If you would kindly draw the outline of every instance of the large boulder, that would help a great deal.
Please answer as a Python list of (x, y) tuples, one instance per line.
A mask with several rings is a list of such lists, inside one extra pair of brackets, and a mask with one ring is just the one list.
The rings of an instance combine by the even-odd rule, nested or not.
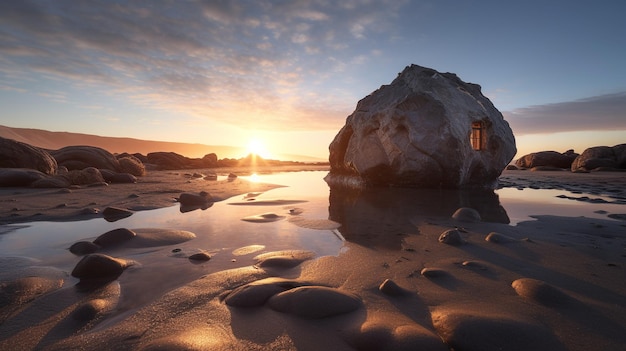
[(115, 156), (109, 152), (101, 148), (92, 146), (68, 146), (54, 151), (50, 151), (51, 155), (55, 158), (59, 166), (64, 166), (69, 170), (81, 170), (85, 168), (92, 167), (100, 169), (108, 169), (114, 171), (119, 171), (120, 167), (119, 163)]
[(494, 187), (500, 174), (516, 153), (515, 139), (509, 126), (502, 115), (482, 93), (479, 85), (463, 82), (453, 73), (441, 73), (431, 69), (411, 64), (389, 85), (384, 85), (360, 101), (330, 145), (330, 173), (326, 179), (330, 185), (386, 185), (430, 188), (435, 187), (455, 188)]
[(589, 171), (600, 168), (609, 169), (626, 169), (626, 144), (620, 144), (612, 147), (604, 146), (598, 146), (589, 148), (585, 150), (575, 159), (571, 165), (572, 172)]
[(544, 151), (532, 153), (523, 156), (516, 161), (516, 166), (520, 168), (549, 167), (563, 168), (570, 169), (572, 162), (580, 155), (569, 149), (568, 151), (561, 153), (554, 151)]
[(42, 149), (14, 140), (0, 137), (0, 168), (22, 168), (33, 169), (49, 175), (55, 174), (57, 170), (57, 163), (55, 160), (49, 153)]

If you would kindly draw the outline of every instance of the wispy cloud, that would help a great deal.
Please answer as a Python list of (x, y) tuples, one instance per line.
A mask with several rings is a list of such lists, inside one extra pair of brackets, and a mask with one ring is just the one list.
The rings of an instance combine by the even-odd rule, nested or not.
[(515, 134), (519, 135), (532, 134), (540, 134), (575, 131), (601, 131), (626, 130), (626, 91), (567, 102), (527, 107), (505, 112), (503, 114), (510, 124)]
[(140, 106), (157, 106), (193, 116), (213, 119), (224, 123), (241, 124), (256, 124), (260, 127), (293, 129), (312, 128), (335, 128), (355, 102), (342, 100), (343, 96), (324, 96), (324, 106), (317, 99), (335, 77), (325, 72), (341, 71), (346, 65), (361, 64), (367, 57), (348, 55), (337, 55), (338, 51), (347, 51), (361, 39), (374, 35), (384, 35), (389, 29), (386, 24), (397, 15), (402, 3), (394, 1), (348, 1), (339, 7), (324, 1), (307, 0), (279, 3), (272, 1), (186, 1), (182, 2), (152, 1), (123, 4), (95, 0), (91, 1), (0, 1), (0, 49), (0, 72), (18, 72), (22, 75), (50, 77), (66, 82), (75, 88), (86, 85), (122, 96)]

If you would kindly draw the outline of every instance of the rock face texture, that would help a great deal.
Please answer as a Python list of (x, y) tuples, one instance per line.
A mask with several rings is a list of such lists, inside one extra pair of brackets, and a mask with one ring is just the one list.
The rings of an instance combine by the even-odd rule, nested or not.
[(598, 146), (589, 148), (585, 150), (575, 159), (571, 165), (571, 171), (575, 172), (608, 169), (619, 170), (626, 169), (626, 144), (620, 144), (612, 147), (604, 146)]
[(431, 69), (411, 64), (391, 84), (383, 86), (357, 103), (356, 110), (347, 118), (345, 126), (341, 129), (329, 146), (331, 171), (325, 180), (331, 185), (379, 186), (384, 185), (429, 188), (491, 188), (495, 186), (499, 175), (516, 153), (515, 139), (509, 126), (501, 114), (481, 92), (479, 85), (463, 82), (453, 73), (441, 73)]
[(0, 137), (0, 168), (22, 168), (33, 169), (49, 175), (55, 174), (57, 170), (57, 162), (49, 153), (42, 149), (17, 141)]
[(568, 150), (567, 152), (561, 153), (554, 151), (544, 151), (528, 154), (523, 156), (516, 161), (516, 166), (520, 168), (548, 167), (552, 167), (568, 169), (571, 167), (572, 163), (579, 155), (572, 150)]
[(68, 146), (51, 152), (52, 156), (55, 158), (59, 166), (64, 166), (69, 170), (81, 170), (88, 167), (94, 167), (100, 169), (108, 169), (114, 171), (118, 171), (120, 167), (118, 160), (109, 152), (101, 148), (92, 146)]

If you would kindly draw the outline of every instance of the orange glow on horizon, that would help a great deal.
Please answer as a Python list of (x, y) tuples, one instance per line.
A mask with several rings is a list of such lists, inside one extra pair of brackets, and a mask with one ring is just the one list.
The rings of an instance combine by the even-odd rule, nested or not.
[(266, 147), (264, 142), (261, 139), (257, 138), (252, 138), (248, 143), (246, 153), (248, 155), (257, 155), (261, 157), (261, 158), (268, 159), (272, 158), (272, 154), (270, 153)]

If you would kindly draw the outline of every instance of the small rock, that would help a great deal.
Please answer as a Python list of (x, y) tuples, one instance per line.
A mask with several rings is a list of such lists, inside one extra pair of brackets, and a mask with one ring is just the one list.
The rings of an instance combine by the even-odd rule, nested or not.
[(132, 239), (136, 237), (136, 233), (131, 230), (124, 228), (119, 228), (107, 232), (101, 235), (92, 242), (98, 246), (105, 247), (109, 247), (118, 245)]
[(199, 252), (201, 253), (196, 253), (189, 256), (189, 260), (200, 261), (209, 261), (211, 258), (210, 254), (209, 254), (205, 252)]
[(207, 205), (212, 199), (210, 195), (206, 191), (198, 194), (190, 193), (183, 193), (179, 196), (178, 201), (182, 206), (200, 206)]
[(102, 299), (95, 299), (88, 301), (79, 306), (72, 312), (71, 316), (74, 320), (81, 321), (89, 321), (95, 318), (100, 314), (107, 308), (109, 304), (106, 300)]
[(445, 271), (440, 269), (434, 268), (423, 268), (420, 273), (423, 276), (429, 278), (435, 278), (447, 276), (449, 274)]
[(485, 237), (485, 241), (491, 242), (494, 243), (501, 243), (499, 244), (507, 243), (516, 242), (517, 240), (511, 237), (495, 232), (491, 232)]
[(217, 174), (213, 173), (209, 173), (211, 174), (207, 174), (203, 179), (205, 180), (209, 180), (214, 181), (212, 180), (217, 180)]
[(114, 207), (106, 207), (102, 212), (104, 219), (110, 222), (113, 222), (130, 216), (134, 213), (131, 211), (126, 209)]
[(386, 279), (379, 287), (379, 291), (387, 295), (394, 296), (399, 296), (408, 294), (408, 291), (405, 289), (396, 284), (395, 282), (390, 279)]
[(280, 312), (289, 313), (306, 318), (322, 318), (329, 317), (354, 311), (362, 306), (361, 299), (355, 295), (341, 290), (328, 287), (318, 286), (302, 286), (282, 292), (271, 297), (268, 302), (270, 307), (275, 310)]
[(93, 253), (83, 257), (76, 265), (71, 273), (72, 277), (73, 276), (82, 280), (113, 280), (120, 276), (128, 264), (125, 260), (114, 258), (110, 256), (102, 254)]
[(440, 235), (438, 239), (439, 242), (444, 243), (450, 245), (457, 246), (465, 244), (465, 240), (461, 237), (461, 235), (459, 231), (455, 229), (449, 229), (451, 230), (447, 230)]
[(481, 217), (479, 213), (475, 209), (464, 207), (460, 207), (462, 208), (457, 209), (452, 216), (453, 219), (464, 222), (479, 222), (481, 221)]
[(512, 282), (511, 285), (518, 295), (540, 304), (552, 307), (563, 307), (575, 301), (573, 297), (559, 289), (543, 281), (530, 278), (521, 278)]
[(281, 279), (283, 278), (267, 278), (252, 283), (241, 286), (233, 290), (224, 300), (227, 305), (235, 307), (257, 307), (263, 305), (268, 299), (277, 294), (290, 289), (304, 285), (296, 281)]
[(84, 255), (93, 253), (99, 250), (100, 247), (92, 242), (86, 241), (80, 241), (71, 245), (69, 249), (70, 252), (76, 255)]

